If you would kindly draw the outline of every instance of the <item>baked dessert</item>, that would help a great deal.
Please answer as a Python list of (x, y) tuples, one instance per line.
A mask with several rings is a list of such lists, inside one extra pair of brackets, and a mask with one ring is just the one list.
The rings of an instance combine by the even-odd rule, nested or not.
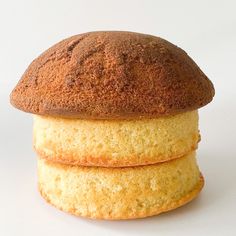
[(110, 166), (114, 167), (133, 166), (157, 163), (162, 162), (180, 157), (196, 149), (199, 140), (198, 123), (198, 114), (196, 110), (175, 115), (150, 119), (112, 120), (69, 119), (57, 117), (34, 115), (34, 146), (36, 151), (40, 156), (49, 160), (66, 164), (70, 164), (88, 166)]
[(39, 189), (45, 199), (60, 209), (77, 215), (105, 219), (126, 219), (144, 217), (160, 213), (180, 206), (194, 198), (203, 187), (203, 180), (196, 163), (195, 154), (200, 138), (198, 123), (198, 109), (210, 102), (214, 95), (214, 88), (212, 83), (196, 64), (182, 49), (159, 37), (137, 33), (116, 31), (105, 31), (101, 32), (91, 32), (70, 37), (51, 47), (32, 62), (11, 94), (11, 104), (20, 110), (34, 114), (34, 147), (38, 155), (39, 181)]
[(74, 164), (94, 166), (129, 166), (151, 164), (161, 162), (179, 157), (197, 148), (197, 144), (199, 140), (197, 116), (196, 109), (210, 102), (214, 94), (214, 89), (212, 84), (188, 55), (181, 49), (163, 39), (152, 36), (129, 32), (93, 32), (71, 37), (55, 45), (33, 61), (14, 90), (11, 95), (11, 103), (19, 109), (36, 114), (34, 133), (34, 146), (37, 152), (45, 158), (67, 164)]
[(41, 159), (38, 160), (39, 189), (43, 197), (50, 203), (62, 210), (76, 215), (98, 219), (107, 219), (111, 220), (120, 219), (124, 219), (141, 218), (157, 214), (174, 209), (186, 203), (195, 198), (203, 186), (203, 179), (196, 164), (195, 153), (193, 152), (185, 156), (168, 162), (150, 165), (136, 167), (116, 168), (92, 167), (86, 167), (57, 164)]
[(176, 114), (191, 110), (195, 110), (205, 105), (211, 101), (214, 95), (214, 89), (212, 83), (188, 55), (183, 50), (161, 38), (149, 35), (129, 32), (118, 32), (92, 32), (74, 36), (60, 42), (46, 51), (31, 63), (11, 95), (11, 103), (17, 108), (27, 112), (43, 115), (77, 118), (94, 119), (121, 119), (144, 118), (156, 118), (160, 116)]

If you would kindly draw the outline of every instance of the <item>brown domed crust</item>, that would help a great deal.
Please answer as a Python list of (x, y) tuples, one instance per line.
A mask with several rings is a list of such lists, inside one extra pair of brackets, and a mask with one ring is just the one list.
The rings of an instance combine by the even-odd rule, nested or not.
[(32, 62), (11, 94), (11, 102), (15, 107), (27, 112), (44, 115), (98, 119), (120, 119), (164, 116), (196, 109), (205, 105), (211, 101), (214, 95), (214, 88), (211, 82), (195, 63), (183, 50), (163, 39), (154, 36), (129, 32), (109, 31), (111, 32), (94, 32), (73, 36), (60, 42), (49, 49)]

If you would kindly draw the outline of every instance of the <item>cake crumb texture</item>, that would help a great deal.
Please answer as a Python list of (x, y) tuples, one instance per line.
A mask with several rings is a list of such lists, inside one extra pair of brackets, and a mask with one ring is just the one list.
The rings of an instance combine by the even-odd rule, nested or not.
[(196, 111), (186, 112), (181, 114), (153, 119), (123, 120), (92, 120), (70, 119), (59, 118), (35, 115), (34, 118), (34, 147), (37, 153), (42, 157), (48, 160), (65, 164), (81, 165), (86, 166), (109, 166), (114, 167), (143, 165), (156, 163), (178, 158), (196, 149), (199, 141), (198, 120), (198, 112)]
[(70, 166), (52, 163), (39, 158), (38, 161), (38, 174), (39, 188), (42, 195), (45, 199), (53, 205), (62, 210), (77, 215), (97, 219), (110, 219), (108, 220), (139, 218), (158, 214), (173, 209), (182, 205), (193, 199), (199, 192), (204, 184), (196, 162), (195, 156), (195, 152), (192, 153), (181, 158), (172, 161), (159, 164), (140, 167), (114, 168)]

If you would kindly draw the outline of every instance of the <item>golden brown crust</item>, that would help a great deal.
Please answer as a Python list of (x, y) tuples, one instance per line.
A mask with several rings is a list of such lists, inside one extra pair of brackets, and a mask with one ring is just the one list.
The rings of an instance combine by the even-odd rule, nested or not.
[(166, 158), (165, 156), (156, 158), (143, 157), (142, 159), (136, 156), (130, 157), (126, 159), (122, 158), (123, 159), (116, 159), (107, 157), (101, 158), (100, 158), (89, 156), (85, 158), (76, 159), (71, 156), (67, 156), (63, 155), (53, 156), (47, 155), (44, 151), (37, 149), (34, 148), (35, 152), (37, 153), (39, 157), (44, 159), (47, 161), (54, 163), (58, 163), (66, 165), (81, 166), (89, 166), (110, 167), (127, 167), (142, 166), (160, 163), (166, 162), (177, 159), (189, 154), (190, 153), (197, 149), (197, 144), (187, 153), (183, 153), (179, 155)]
[(188, 55), (183, 50), (163, 39), (154, 36), (128, 32), (92, 32), (74, 36), (60, 42), (49, 49), (31, 63), (11, 95), (11, 103), (16, 107), (27, 112), (44, 115), (99, 119), (125, 119), (141, 117), (155, 117), (173, 114), (196, 109), (205, 105), (211, 101), (214, 95), (214, 89), (212, 83)]
[[(98, 217), (94, 217), (94, 215), (78, 215), (78, 212), (71, 209), (72, 210), (67, 212), (69, 213), (78, 216), (82, 217), (86, 217), (91, 219), (108, 220), (122, 220), (135, 219), (148, 217), (158, 215), (165, 212), (173, 210), (184, 205), (188, 203), (198, 196), (204, 185), (204, 178), (202, 174), (201, 173), (200, 180), (194, 189), (186, 195), (179, 200), (174, 202), (171, 202), (169, 205), (162, 209), (159, 208), (161, 207), (157, 207), (157, 209), (153, 209), (153, 211), (149, 213), (151, 214), (145, 215), (141, 214), (132, 216), (125, 216), (117, 218), (107, 218), (96, 216)], [(52, 203), (46, 194), (44, 193), (42, 188), (38, 184), (38, 188), (41, 195), (47, 202), (57, 208), (62, 211), (66, 211)]]

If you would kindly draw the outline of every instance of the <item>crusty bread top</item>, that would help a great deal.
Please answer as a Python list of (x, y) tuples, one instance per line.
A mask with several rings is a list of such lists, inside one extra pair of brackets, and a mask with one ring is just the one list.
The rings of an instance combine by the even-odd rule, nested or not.
[(183, 50), (163, 39), (154, 36), (130, 32), (107, 31), (109, 32), (92, 32), (73, 36), (60, 42), (49, 49), (32, 62), (11, 94), (11, 102), (15, 107), (27, 112), (44, 115), (94, 119), (120, 119), (156, 117), (184, 112), (202, 107), (211, 101), (214, 95), (214, 88), (211, 82), (195, 63)]

